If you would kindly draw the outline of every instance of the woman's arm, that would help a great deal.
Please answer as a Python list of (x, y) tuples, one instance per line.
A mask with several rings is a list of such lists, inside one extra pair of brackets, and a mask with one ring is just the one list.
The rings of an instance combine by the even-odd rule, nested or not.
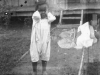
[(77, 40), (77, 39), (81, 34), (80, 25), (77, 30), (75, 32), (76, 36), (75, 34), (75, 44)]

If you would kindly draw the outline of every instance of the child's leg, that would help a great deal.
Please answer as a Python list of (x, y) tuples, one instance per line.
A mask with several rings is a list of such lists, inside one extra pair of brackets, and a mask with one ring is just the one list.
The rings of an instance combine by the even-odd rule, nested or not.
[(37, 75), (37, 62), (32, 62), (33, 71), (34, 75)]
[(42, 60), (42, 75), (47, 75), (44, 73), (46, 73), (47, 61)]

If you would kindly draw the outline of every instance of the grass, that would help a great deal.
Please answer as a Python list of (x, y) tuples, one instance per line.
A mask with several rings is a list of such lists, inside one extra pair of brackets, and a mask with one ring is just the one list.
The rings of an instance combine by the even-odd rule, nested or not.
[(7, 72), (11, 71), (10, 70), (16, 66), (16, 62), (29, 48), (30, 40), (29, 40), (24, 37), (22, 37), (22, 33), (18, 31), (9, 30), (5, 31), (7, 30), (0, 30), (2, 32), (0, 36), (0, 73), (1, 75), (6, 73)]
[[(30, 34), (28, 34), (32, 32), (30, 32), (31, 28), (28, 32), (28, 30), (10, 30), (0, 29), (0, 75), (6, 74), (6, 72), (10, 72), (10, 70), (11, 70), (15, 67), (17, 66), (16, 62), (25, 52), (29, 50), (30, 40)], [(59, 74), (61, 75), (61, 74), (64, 75), (68, 74), (77, 75), (78, 70), (77, 67), (78, 66), (80, 65), (81, 53), (81, 51), (70, 49), (70, 50), (58, 48), (60, 47), (57, 44), (57, 38), (53, 38), (55, 39), (50, 42), (52, 42), (51, 47), (52, 51), (51, 49), (51, 57), (49, 63), (48, 61), (49, 66), (60, 67), (64, 67), (60, 69), (60, 71), (54, 73), (61, 73)], [(100, 42), (98, 42), (98, 45), (94, 45), (93, 49), (89, 51), (91, 51), (91, 56), (93, 56), (93, 54), (96, 55), (98, 55), (96, 54), (100, 55), (100, 48), (99, 46)], [(62, 31), (58, 30), (56, 32), (56, 30), (52, 31), (51, 34), (52, 36), (56, 36)], [(51, 73), (53, 72), (51, 69), (50, 74), (52, 75)], [(22, 62), (20, 66), (24, 63)], [(67, 53), (65, 56), (64, 53)], [(56, 70), (55, 70), (53, 71), (58, 71)], [(99, 55), (98, 57), (100, 57)], [(66, 60), (68, 61), (65, 61)]]

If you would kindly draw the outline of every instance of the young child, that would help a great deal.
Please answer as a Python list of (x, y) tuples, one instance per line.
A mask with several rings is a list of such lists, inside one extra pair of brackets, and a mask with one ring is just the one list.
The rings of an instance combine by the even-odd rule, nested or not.
[(50, 23), (56, 19), (57, 18), (50, 13), (51, 12), (47, 13), (45, 12), (47, 11), (35, 11), (37, 12), (33, 13), (32, 19), (33, 19), (32, 31), (31, 38), (30, 53), (32, 62), (33, 70), (34, 75), (37, 75), (37, 63), (39, 60), (41, 56), (42, 64), (42, 75), (46, 75), (47, 74), (46, 71), (47, 61), (49, 61), (50, 57)]

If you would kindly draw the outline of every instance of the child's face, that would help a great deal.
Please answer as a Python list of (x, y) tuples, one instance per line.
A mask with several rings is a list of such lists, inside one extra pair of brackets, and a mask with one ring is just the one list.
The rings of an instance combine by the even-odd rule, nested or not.
[(41, 19), (43, 19), (47, 18), (47, 16), (46, 12), (42, 12), (41, 15)]

